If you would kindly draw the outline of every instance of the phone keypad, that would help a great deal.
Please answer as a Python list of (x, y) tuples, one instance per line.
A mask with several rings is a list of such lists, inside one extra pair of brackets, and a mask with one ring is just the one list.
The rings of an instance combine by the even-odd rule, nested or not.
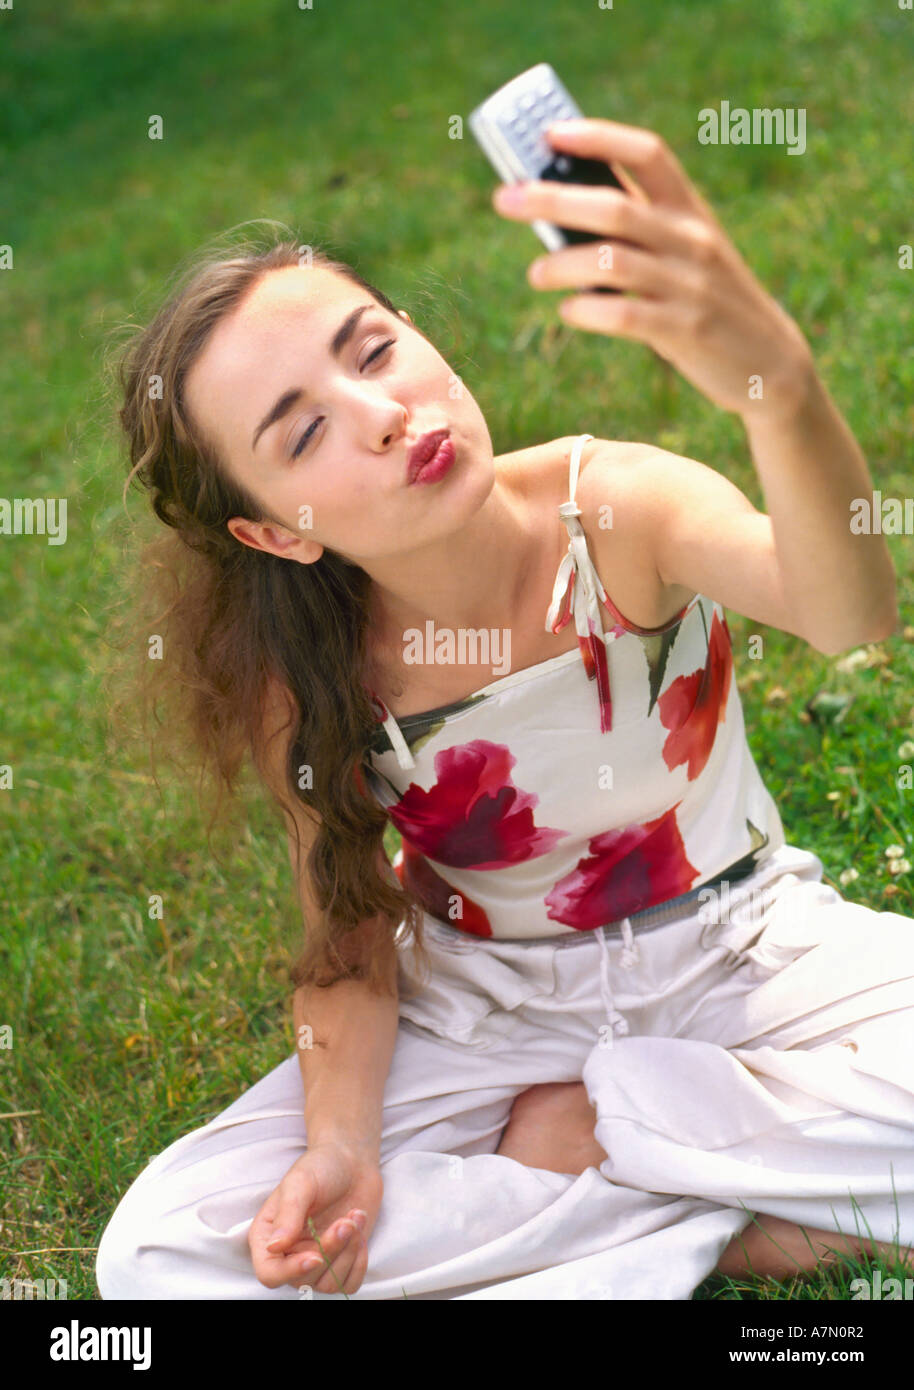
[(507, 136), (522, 155), (539, 171), (554, 163), (562, 176), (570, 171), (573, 164), (563, 156), (556, 157), (543, 132), (545, 127), (558, 120), (575, 118), (579, 113), (572, 103), (549, 83), (540, 83), (532, 89), (527, 88), (512, 105), (499, 115), (499, 123)]
[[(581, 118), (581, 112), (553, 74), (547, 70), (541, 75), (524, 74), (518, 84), (508, 84), (489, 108), (489, 118), (497, 123), (506, 142), (512, 146), (528, 171), (527, 177), (539, 180), (552, 180), (580, 185), (623, 187), (607, 163), (555, 151), (545, 137), (545, 129), (556, 121)], [(564, 246), (601, 239), (595, 234), (556, 225)], [(596, 292), (608, 294), (622, 293), (614, 287), (594, 286)]]

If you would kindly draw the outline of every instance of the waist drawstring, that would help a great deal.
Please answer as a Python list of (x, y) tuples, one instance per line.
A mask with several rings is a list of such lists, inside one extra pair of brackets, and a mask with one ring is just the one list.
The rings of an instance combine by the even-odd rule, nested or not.
[[(626, 1036), (629, 1032), (629, 1025), (624, 1016), (615, 1008), (611, 982), (611, 970), (608, 944), (603, 929), (599, 927), (596, 931), (601, 957), (600, 972), (601, 998), (612, 1035)], [(621, 925), (623, 948), (619, 962), (620, 968), (627, 970), (640, 962), (640, 952), (634, 937), (630, 919), (626, 916)]]

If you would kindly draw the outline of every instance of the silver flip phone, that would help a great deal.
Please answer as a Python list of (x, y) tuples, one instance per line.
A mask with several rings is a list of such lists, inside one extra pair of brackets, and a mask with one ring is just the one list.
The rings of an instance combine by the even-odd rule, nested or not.
[[(506, 83), (472, 111), (468, 118), (470, 130), (504, 183), (514, 183), (529, 180), (554, 180), (571, 184), (612, 186), (625, 192), (625, 188), (606, 163), (554, 150), (545, 137), (544, 130), (555, 121), (582, 117), (582, 113), (550, 65), (544, 62), (536, 65)], [(554, 251), (571, 244), (600, 240), (599, 234), (562, 227), (537, 218), (529, 224), (548, 250)], [(615, 287), (593, 287), (605, 293), (620, 293)]]

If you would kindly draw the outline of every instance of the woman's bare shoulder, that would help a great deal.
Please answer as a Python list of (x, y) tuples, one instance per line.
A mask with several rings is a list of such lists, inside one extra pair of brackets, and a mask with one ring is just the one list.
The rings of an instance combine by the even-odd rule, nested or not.
[[(580, 435), (570, 435), (500, 456), (498, 464), (519, 494), (532, 502), (552, 508), (568, 498), (572, 452)], [(631, 467), (651, 447), (634, 441), (610, 440), (596, 437), (586, 441), (581, 454), (576, 500), (588, 499), (591, 492), (605, 488), (608, 476), (612, 478), (623, 491), (631, 491), (624, 486), (633, 481)]]
[[(557, 488), (567, 496), (572, 451), (580, 435), (570, 435), (507, 453), (497, 458), (498, 466), (520, 491), (531, 494), (545, 487), (550, 493)], [(635, 451), (647, 447), (630, 442), (594, 438), (586, 441), (581, 455), (580, 476), (581, 480), (591, 459), (598, 456), (605, 461), (617, 460), (621, 462)]]
[[(593, 438), (584, 447), (575, 499), (581, 510), (581, 522), (598, 572), (614, 603), (630, 623), (651, 629), (667, 623), (692, 598), (694, 591), (677, 584), (665, 585), (660, 576), (656, 548), (659, 540), (654, 525), (656, 483), (647, 464), (656, 452), (654, 446), (639, 441)], [(564, 477), (556, 478), (563, 499), (568, 496), (568, 462), (575, 437), (555, 443), (568, 446)], [(563, 465), (560, 458), (555, 465), (560, 471)]]

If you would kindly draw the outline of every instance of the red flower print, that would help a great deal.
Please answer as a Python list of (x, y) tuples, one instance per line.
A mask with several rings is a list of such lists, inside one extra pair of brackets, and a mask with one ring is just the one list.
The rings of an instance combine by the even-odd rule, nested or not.
[(708, 654), (705, 666), (686, 676), (679, 676), (658, 699), (661, 721), (670, 731), (663, 748), (663, 757), (670, 770), (683, 763), (688, 763), (687, 778), (694, 781), (706, 765), (714, 743), (717, 727), (725, 718), (732, 671), (732, 651), (726, 627), (715, 611), (708, 643)]
[(546, 898), (549, 918), (578, 929), (591, 929), (624, 917), (689, 891), (699, 871), (688, 860), (676, 820), (677, 803), (670, 811), (645, 824), (609, 831), (590, 840), (588, 847), (591, 857), (582, 858), (569, 874), (557, 882)]
[(534, 827), (533, 812), (539, 798), (510, 784), (510, 771), (517, 761), (506, 746), (483, 740), (476, 740), (442, 751), (435, 756), (436, 783), (427, 791), (411, 783), (398, 802), (387, 810), (401, 835), (432, 860), (457, 867), (494, 870), (548, 853), (568, 831)]
[[(462, 891), (451, 886), (435, 871), (422, 854), (404, 838), (402, 859), (393, 866), (403, 886), (411, 890), (426, 912), (444, 922), (481, 937), (492, 937), (491, 924), (485, 911)], [(451, 918), (452, 899), (455, 895), (459, 898), (462, 916)]]

